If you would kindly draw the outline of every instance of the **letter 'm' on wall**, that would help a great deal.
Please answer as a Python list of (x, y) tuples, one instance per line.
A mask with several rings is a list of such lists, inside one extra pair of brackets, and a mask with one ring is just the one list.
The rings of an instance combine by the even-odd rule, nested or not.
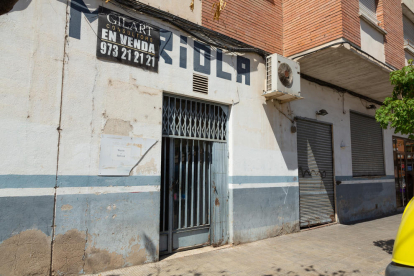
[(69, 37), (71, 37), (77, 39), (81, 39), (81, 32), (82, 12), (86, 16), (87, 20), (91, 23), (95, 21), (98, 18), (99, 8), (92, 12), (90, 11), (86, 5), (83, 0), (72, 0), (71, 3), (70, 17), (69, 26)]
[(229, 80), (231, 80), (231, 73), (225, 72), (223, 70), (223, 54), (222, 50), (218, 49), (217, 50), (217, 77)]
[(242, 83), (243, 75), (245, 78), (245, 83), (246, 85), (250, 85), (250, 60), (246, 58), (241, 56), (237, 56), (237, 82)]
[(160, 31), (160, 55), (164, 60), (166, 64), (172, 64), (172, 59), (166, 51), (172, 51), (173, 49), (173, 36), (172, 32), (162, 29)]
[(208, 46), (204, 44), (194, 41), (194, 70), (198, 72), (210, 75), (210, 71), (211, 71), (210, 67), (211, 53), (211, 48)]

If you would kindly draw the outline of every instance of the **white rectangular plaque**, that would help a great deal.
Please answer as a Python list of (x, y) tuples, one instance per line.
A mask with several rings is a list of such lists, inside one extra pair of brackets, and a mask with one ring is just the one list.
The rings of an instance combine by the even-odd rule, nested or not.
[(127, 136), (109, 135), (103, 134), (101, 137), (100, 160), (99, 169), (99, 175), (104, 176), (129, 176), (131, 171), (138, 163), (148, 150), (158, 141), (154, 139), (136, 138)]

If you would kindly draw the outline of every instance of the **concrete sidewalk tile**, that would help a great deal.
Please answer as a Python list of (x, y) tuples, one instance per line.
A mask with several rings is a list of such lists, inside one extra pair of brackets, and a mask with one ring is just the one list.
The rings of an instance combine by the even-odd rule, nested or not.
[(277, 276), (281, 275), (296, 276), (308, 275), (327, 276), (343, 276), (352, 275), (363, 276), (384, 275), (385, 268), (391, 260), (390, 248), (397, 232), (401, 218), (401, 214), (371, 221), (358, 223), (351, 225), (335, 225), (264, 240), (218, 250), (195, 253), (188, 256), (166, 259), (156, 263), (120, 269), (94, 275), (108, 276), (112, 275), (127, 276), (138, 276), (149, 275), (156, 276), (189, 275), (193, 276), (222, 275), (252, 276), (257, 275), (261, 276), (268, 275)]

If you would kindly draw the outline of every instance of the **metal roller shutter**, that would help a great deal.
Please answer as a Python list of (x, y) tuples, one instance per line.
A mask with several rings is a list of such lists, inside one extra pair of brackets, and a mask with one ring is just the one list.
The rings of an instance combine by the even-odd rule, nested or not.
[(359, 3), (360, 12), (361, 12), (368, 16), (375, 21), (377, 21), (376, 8), (376, 1), (374, 0), (360, 0)]
[(409, 42), (409, 43), (414, 44), (414, 24), (410, 19), (405, 16), (403, 16), (403, 23), (404, 39)]
[(335, 221), (335, 204), (334, 183), (333, 166), (332, 143), (332, 134), (330, 125), (308, 120), (297, 119), (297, 138), (299, 177), (300, 201), (300, 227), (306, 227)]
[(353, 176), (384, 176), (385, 174), (383, 143), (383, 136), (382, 129), (379, 123), (376, 122), (375, 118), (354, 112), (350, 112), (351, 136), (352, 162)]

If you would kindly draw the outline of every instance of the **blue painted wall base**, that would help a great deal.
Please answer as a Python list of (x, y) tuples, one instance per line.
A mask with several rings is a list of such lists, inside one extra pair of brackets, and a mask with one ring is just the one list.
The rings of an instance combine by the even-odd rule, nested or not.
[(396, 199), (395, 184), (392, 182), (386, 182), (384, 183), (352, 184), (344, 185), (337, 185), (337, 206), (338, 210), (337, 212), (340, 223), (348, 223), (361, 220), (372, 219), (396, 213)]
[(239, 189), (233, 189), (233, 240), (234, 244), (246, 243), (272, 237), (299, 231), (299, 187), (294, 187), (251, 188)]

